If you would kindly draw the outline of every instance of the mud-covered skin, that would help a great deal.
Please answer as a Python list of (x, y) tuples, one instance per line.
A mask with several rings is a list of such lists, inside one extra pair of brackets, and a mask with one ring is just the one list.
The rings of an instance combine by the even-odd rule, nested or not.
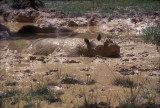
[(0, 40), (8, 40), (12, 39), (11, 36), (11, 34), (9, 28), (8, 28), (5, 26), (1, 24), (0, 25)]
[(34, 42), (25, 49), (24, 52), (29, 53), (35, 55), (47, 55), (51, 54), (55, 56), (59, 56), (76, 57), (82, 56), (89, 57), (97, 56), (110, 57), (114, 57), (119, 56), (120, 52), (120, 47), (112, 41), (111, 40), (107, 38), (102, 40), (100, 35), (95, 39), (93, 39), (89, 40), (85, 38), (86, 39), (73, 38), (72, 40), (71, 38), (67, 39), (54, 39), (50, 38), (44, 39), (39, 39)]

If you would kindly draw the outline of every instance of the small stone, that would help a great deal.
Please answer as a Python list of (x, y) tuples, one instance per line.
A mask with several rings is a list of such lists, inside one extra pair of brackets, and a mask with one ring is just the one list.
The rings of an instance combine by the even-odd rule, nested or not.
[(45, 58), (43, 57), (39, 58), (36, 60), (43, 62), (44, 62)]
[(32, 80), (35, 82), (38, 80), (34, 78)]
[(36, 57), (34, 56), (29, 56), (29, 60), (33, 60), (31, 61), (36, 60)]
[(56, 69), (52, 69), (52, 70), (49, 71), (51, 72), (58, 72), (60, 70)]
[(80, 61), (71, 60), (67, 60), (62, 63), (80, 63)]
[(28, 69), (27, 69), (23, 71), (26, 73), (30, 73), (32, 71)]

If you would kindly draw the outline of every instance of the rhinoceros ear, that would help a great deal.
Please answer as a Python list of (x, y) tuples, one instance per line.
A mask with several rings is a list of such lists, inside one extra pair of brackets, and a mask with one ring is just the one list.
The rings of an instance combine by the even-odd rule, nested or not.
[(101, 35), (100, 33), (97, 37), (97, 40), (100, 41), (101, 39)]
[(84, 41), (86, 44), (90, 44), (89, 40), (86, 38), (85, 37)]

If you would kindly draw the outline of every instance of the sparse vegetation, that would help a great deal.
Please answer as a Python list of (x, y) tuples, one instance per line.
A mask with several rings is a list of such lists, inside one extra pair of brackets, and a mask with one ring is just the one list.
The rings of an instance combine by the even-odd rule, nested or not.
[(142, 37), (141, 35), (142, 39), (143, 39), (148, 42), (155, 43), (153, 44), (158, 44), (158, 43), (160, 40), (160, 33), (159, 35), (160, 31), (160, 25), (156, 25), (158, 26), (154, 26), (148, 27), (144, 29), (143, 29), (142, 33)]
[(38, 9), (39, 6), (44, 6), (44, 4), (42, 0), (24, 0), (26, 1), (22, 0), (3, 0), (10, 5), (12, 7), (18, 9), (23, 9), (27, 7), (31, 7), (35, 9)]
[(132, 87), (136, 87), (137, 86), (137, 82), (136, 84), (133, 80), (130, 79), (132, 78), (126, 77), (117, 77), (113, 80), (112, 84), (117, 86), (128, 87), (128, 88)]
[(146, 99), (147, 101), (147, 103), (155, 103), (156, 95), (156, 93), (155, 88), (151, 87), (147, 87), (143, 88), (143, 90), (142, 97)]
[(94, 93), (94, 91), (93, 91), (88, 95), (87, 95), (84, 93), (83, 92), (84, 97), (83, 95), (84, 100), (83, 105), (82, 105), (77, 108), (110, 108), (111, 107), (110, 103), (112, 103), (110, 101), (104, 102), (99, 102), (97, 101), (97, 97)]
[(6, 86), (16, 86), (17, 84), (17, 82), (8, 82), (7, 81)]
[(49, 89), (46, 85), (43, 85), (39, 84), (35, 89), (31, 88), (30, 93), (31, 97), (32, 97), (36, 99), (45, 100), (49, 102), (49, 103), (56, 102), (60, 102), (61, 101), (58, 94), (56, 97), (56, 92), (55, 94), (54, 90)]
[(132, 16), (138, 14), (140, 15), (148, 13), (152, 13), (154, 11), (158, 10), (160, 4), (158, 0), (133, 0), (117, 0), (119, 1), (111, 0), (99, 0), (83, 1), (79, 0), (81, 1), (47, 1), (45, 2), (45, 6), (48, 8), (52, 8), (69, 12), (74, 16), (81, 16), (82, 14), (96, 12), (105, 13), (109, 13), (114, 15), (115, 16), (121, 16), (125, 15)]
[(23, 93), (19, 90), (13, 89), (11, 90), (7, 90), (6, 92), (6, 96), (4, 96), (8, 98), (11, 97), (22, 94)]

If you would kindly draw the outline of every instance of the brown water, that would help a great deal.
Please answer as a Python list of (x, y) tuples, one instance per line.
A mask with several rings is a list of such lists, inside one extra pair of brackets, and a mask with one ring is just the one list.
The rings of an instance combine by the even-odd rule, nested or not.
[[(0, 47), (8, 46), (9, 49), (14, 50), (20, 51), (27, 46), (32, 42), (37, 39), (42, 38), (69, 38), (67, 37), (74, 38), (86, 38), (90, 39), (95, 38), (98, 36), (99, 32), (96, 30), (98, 30), (97, 27), (72, 27), (72, 28), (75, 32), (78, 29), (79, 32), (81, 29), (90, 29), (86, 31), (90, 31), (85, 33), (80, 33), (70, 36), (70, 34), (65, 33), (61, 34), (53, 33), (48, 33), (26, 34), (18, 34), (16, 33), (22, 26), (27, 25), (34, 25), (34, 23), (19, 23), (13, 22), (15, 23), (2, 23), (9, 28), (10, 28), (11, 32), (13, 32), (13, 37), (15, 38), (11, 41), (3, 41), (0, 43)], [(101, 33), (103, 37), (106, 37), (106, 35), (102, 33)]]
[[(1, 50), (0, 55), (1, 53), (0, 62), (1, 63), (0, 70), (0, 74), (4, 74), (6, 80), (4, 80), (0, 83), (4, 85), (8, 81), (15, 81), (19, 84), (13, 88), (20, 88), (28, 90), (32, 82), (33, 85), (42, 81), (47, 82), (49, 81), (52, 82), (58, 81), (62, 78), (57, 78), (58, 74), (54, 73), (47, 75), (46, 73), (57, 68), (62, 75), (61, 77), (65, 74), (75, 75), (77, 77), (82, 80), (86, 80), (88, 74), (94, 79), (96, 80), (96, 83), (92, 85), (66, 84), (58, 84), (58, 86), (64, 88), (61, 90), (65, 93), (61, 96), (62, 104), (52, 103), (54, 104), (49, 104), (46, 102), (41, 102), (43, 108), (51, 108), (55, 107), (60, 108), (70, 108), (74, 106), (82, 105), (84, 101), (84, 96), (80, 97), (84, 93), (89, 96), (89, 95), (94, 94), (94, 98), (99, 102), (106, 102), (107, 98), (111, 98), (111, 106), (117, 106), (120, 98), (124, 98), (128, 96), (129, 89), (120, 87), (121, 86), (116, 86), (112, 85), (112, 80), (119, 76), (122, 76), (118, 71), (119, 68), (127, 68), (131, 69), (132, 65), (144, 69), (152, 69), (154, 68), (159, 56), (156, 50), (154, 45), (147, 44), (139, 42), (132, 40), (124, 35), (122, 39), (118, 38), (114, 39), (113, 40), (120, 45), (121, 49), (121, 58), (111, 58), (101, 57), (103, 58), (95, 57), (90, 58), (88, 57), (69, 57), (71, 58), (61, 57), (43, 56), (45, 58), (45, 63), (37, 58), (41, 58), (42, 56), (35, 56), (37, 59), (33, 61), (28, 59), (33, 55), (19, 54), (13, 51), (12, 50), (16, 50), (19, 52), (28, 45), (35, 40), (39, 38), (68, 38), (66, 33), (62, 35), (64, 36), (56, 37), (57, 34), (49, 33), (45, 34), (19, 35), (15, 33), (14, 40), (8, 41), (0, 41), (0, 47), (4, 47), (4, 46), (8, 47), (11, 51)], [(156, 83), (158, 76), (149, 76), (151, 72), (159, 75), (157, 70), (151, 70), (150, 72), (146, 71), (142, 71), (138, 69), (133, 70), (136, 74), (127, 76), (134, 80), (134, 81), (139, 82), (146, 79), (150, 79), (151, 86)], [(83, 27), (79, 28), (71, 28), (74, 30), (89, 29), (94, 32), (89, 32), (77, 34), (69, 38), (87, 38), (91, 39), (96, 37), (100, 31), (97, 31), (96, 27)], [(16, 32), (21, 27), (27, 23), (9, 23), (4, 24), (9, 27), (12, 32)], [(66, 63), (71, 60), (75, 61), (80, 63)], [(27, 69), (31, 71), (28, 73), (23, 72)], [(159, 96), (156, 99), (157, 103), (160, 100)], [(102, 33), (102, 36), (105, 37), (108, 35)], [(24, 103), (22, 101), (20, 105), (22, 107)], [(33, 81), (34, 78), (38, 81)], [(48, 87), (53, 88), (53, 85)], [(147, 55), (144, 53), (147, 52)]]

